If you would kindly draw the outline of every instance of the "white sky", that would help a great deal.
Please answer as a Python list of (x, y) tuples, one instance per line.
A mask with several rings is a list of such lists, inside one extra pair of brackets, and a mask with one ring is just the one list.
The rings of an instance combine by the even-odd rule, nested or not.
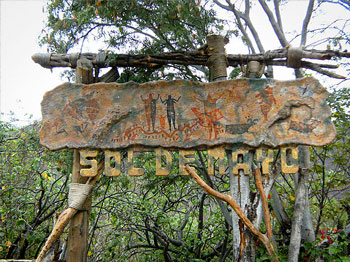
[[(63, 82), (59, 76), (62, 69), (53, 69), (53, 72), (40, 66), (32, 61), (31, 56), (35, 53), (45, 53), (46, 49), (40, 49), (37, 40), (43, 26), (44, 15), (43, 8), (45, 4), (45, 0), (0, 0), (0, 23), (1, 27), (0, 32), (0, 104), (1, 120), (10, 120), (9, 113), (12, 111), (16, 117), (23, 121), (19, 123), (25, 124), (28, 116), (32, 114), (34, 119), (41, 119), (40, 103), (45, 92), (54, 88)], [(284, 27), (285, 31), (300, 31), (302, 20), (306, 10), (307, 1), (299, 0), (294, 0), (289, 3), (288, 8), (288, 12), (283, 13)], [(252, 18), (258, 22), (257, 30), (261, 35), (265, 48), (271, 50), (280, 47), (274, 35), (266, 23), (266, 17), (259, 10)], [(318, 14), (317, 21), (313, 21), (313, 25), (318, 25), (326, 19), (347, 18), (349, 13), (333, 4), (324, 14)], [(228, 54), (247, 53), (247, 50), (239, 44), (240, 40), (235, 41), (231, 40), (230, 44), (226, 48)], [(291, 74), (292, 70), (289, 69), (287, 74), (283, 73), (275, 72), (276, 78), (283, 79), (292, 78)], [(90, 47), (88, 51), (97, 52), (94, 48)], [(326, 43), (322, 48), (326, 49)], [(299, 45), (298, 41), (295, 45)]]
[(34, 53), (47, 51), (44, 49), (40, 49), (38, 45), (37, 40), (42, 28), (42, 23), (44, 16), (42, 9), (44, 1), (40, 0), (15, 1), (13, 0), (0, 0), (1, 18), (1, 39), (0, 43), (1, 73), (1, 80), (0, 85), (1, 91), (0, 96), (0, 111), (6, 115), (1, 117), (4, 120), (9, 120), (8, 112), (13, 111), (18, 118), (22, 120), (26, 120), (30, 114), (33, 114), (33, 119), (41, 119), (40, 104), (43, 96), (45, 92), (60, 84), (59, 71), (54, 69), (52, 74), (48, 69), (43, 68), (32, 61), (31, 57)]

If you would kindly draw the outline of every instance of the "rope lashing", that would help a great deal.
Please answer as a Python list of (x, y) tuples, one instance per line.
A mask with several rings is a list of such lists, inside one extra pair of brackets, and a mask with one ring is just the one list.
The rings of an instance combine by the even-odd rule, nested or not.
[(68, 200), (68, 206), (77, 210), (83, 211), (88, 209), (87, 202), (89, 201), (86, 201), (89, 196), (91, 193), (93, 186), (85, 184), (73, 183), (71, 183), (69, 191)]
[(70, 67), (72, 68), (76, 68), (77, 64), (77, 62), (79, 59), (81, 55), (81, 53), (73, 53), (69, 55), (69, 59)]
[(301, 61), (303, 53), (303, 52), (302, 48), (298, 47), (290, 47), (288, 48), (287, 59), (287, 67), (294, 68), (300, 68), (302, 67), (301, 64), (302, 61)]

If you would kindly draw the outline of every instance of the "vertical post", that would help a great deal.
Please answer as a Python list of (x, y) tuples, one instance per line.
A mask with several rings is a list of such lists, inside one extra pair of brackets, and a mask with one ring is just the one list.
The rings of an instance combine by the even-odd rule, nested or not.
[[(254, 214), (247, 217), (251, 219), (253, 223), (258, 229), (260, 225), (259, 213), (262, 212), (262, 208), (258, 206), (254, 207), (250, 201), (250, 176), (244, 176), (240, 174), (240, 194), (242, 209), (247, 213)], [(245, 231), (245, 249), (242, 255), (246, 261), (255, 261), (256, 257), (256, 241), (254, 236), (249, 231)], [(265, 69), (265, 65), (257, 61), (250, 61), (247, 65), (245, 75), (245, 77), (250, 78), (260, 78), (263, 74)], [(252, 164), (252, 156), (249, 163)]]
[[(67, 262), (87, 262), (88, 234), (89, 210), (83, 210), (85, 211), (80, 211), (71, 219), (69, 232), (68, 235)], [(76, 72), (76, 83), (88, 84), (93, 82), (92, 68), (92, 64), (89, 60), (85, 59), (79, 59), (77, 63)], [(73, 162), (72, 179), (72, 183), (79, 183), (83, 184), (86, 182), (87, 178), (80, 176), (80, 159), (79, 150), (74, 150)], [(90, 209), (91, 207), (91, 199), (89, 199), (89, 204), (85, 205)]]
[[(299, 146), (300, 157), (299, 166), (300, 164), (299, 172), (294, 176), (298, 175), (298, 179), (294, 179), (295, 185), (296, 185), (295, 202), (290, 240), (290, 244), (288, 252), (288, 262), (297, 262), (299, 258), (300, 247), (302, 238), (302, 236), (308, 234), (307, 239), (310, 242), (315, 240), (311, 219), (310, 209), (309, 207), (307, 189), (306, 183), (308, 179), (310, 164), (310, 152), (308, 146)], [(304, 225), (306, 218), (308, 223), (306, 228), (303, 228)]]
[(227, 70), (228, 63), (227, 58), (225, 52), (225, 48), (224, 46), (228, 43), (227, 39), (219, 35), (208, 35), (207, 37), (208, 53), (209, 57), (208, 61), (210, 72), (210, 81), (215, 81), (226, 80), (227, 76)]
[[(218, 81), (227, 79), (227, 59), (225, 55), (225, 49), (224, 47), (227, 41), (224, 37), (216, 35), (210, 35), (207, 37), (208, 51), (209, 57), (208, 61), (210, 70), (210, 81)], [(241, 170), (238, 176), (233, 175), (233, 164), (232, 157), (231, 154), (228, 158), (229, 171), (230, 183), (230, 192), (232, 196), (237, 202), (240, 206), (243, 211), (245, 211), (245, 207), (248, 200), (249, 194), (249, 176), (244, 175), (244, 174)], [(233, 251), (233, 261), (237, 261), (239, 257), (240, 249), (240, 243), (241, 239), (240, 234), (239, 218), (233, 209), (231, 213), (232, 221)]]

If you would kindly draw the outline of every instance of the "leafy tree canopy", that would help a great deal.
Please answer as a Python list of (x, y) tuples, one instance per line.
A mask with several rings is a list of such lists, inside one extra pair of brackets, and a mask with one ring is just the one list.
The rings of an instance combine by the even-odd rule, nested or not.
[(48, 15), (46, 28), (41, 37), (41, 44), (47, 44), (49, 51), (65, 53), (77, 44), (81, 43), (92, 34), (95, 40), (104, 40), (106, 49), (124, 48), (133, 53), (157, 52), (193, 49), (204, 44), (205, 36), (212, 30), (222, 29), (224, 21), (216, 17), (215, 11), (205, 7), (209, 4), (191, 0), (182, 1), (176, 0), (164, 0), (156, 1), (144, 0), (140, 1), (128, 0), (112, 0), (106, 1), (100, 0), (96, 1), (92, 0), (66, 1), (50, 0), (47, 5), (47, 11)]

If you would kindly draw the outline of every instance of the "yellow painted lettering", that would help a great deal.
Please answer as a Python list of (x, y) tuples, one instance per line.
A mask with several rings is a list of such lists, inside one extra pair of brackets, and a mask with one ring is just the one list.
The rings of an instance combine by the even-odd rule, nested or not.
[(225, 175), (225, 165), (224, 161), (225, 157), (225, 149), (222, 147), (216, 147), (214, 148), (208, 149), (208, 174), (210, 175), (214, 175), (215, 161), (219, 162), (218, 163), (219, 169), (219, 174), (221, 175)]
[[(268, 175), (270, 172), (270, 163), (272, 163), (274, 159), (273, 149), (268, 149), (258, 148), (256, 151), (256, 158), (257, 162), (261, 163), (262, 167), (262, 172), (264, 175)], [(265, 150), (265, 155), (264, 153)]]
[(80, 171), (80, 175), (83, 177), (93, 177), (97, 175), (97, 161), (96, 159), (98, 152), (97, 150), (80, 150), (80, 165), (83, 166), (88, 167), (86, 168), (81, 168)]
[(251, 173), (249, 159), (249, 151), (244, 150), (240, 149), (235, 149), (237, 150), (232, 150), (232, 155), (233, 169), (233, 173), (234, 175), (238, 175), (240, 170), (242, 170), (243, 171), (245, 175), (249, 175)]
[[(169, 175), (171, 169), (172, 163), (172, 155), (168, 151), (161, 148), (157, 148), (156, 150), (155, 148), (156, 160), (156, 175), (159, 176), (165, 176)], [(165, 166), (163, 169), (162, 164), (162, 156), (166, 157), (165, 158)]]
[(182, 175), (188, 175), (188, 174), (185, 170), (185, 165), (192, 163), (195, 161), (195, 151), (193, 150), (179, 150), (179, 174)]
[(133, 161), (134, 155), (134, 153), (132, 149), (129, 149), (128, 152), (128, 175), (133, 176), (142, 176), (144, 174), (144, 170), (142, 168), (138, 168), (134, 167)]
[[(120, 152), (116, 151), (114, 151), (106, 150), (105, 152), (104, 150), (105, 156), (105, 172), (106, 176), (110, 176), (112, 177), (116, 176), (119, 176), (121, 172), (121, 156)], [(113, 167), (112, 168), (111, 164), (113, 160), (115, 166)]]
[[(298, 166), (298, 148), (294, 147), (283, 147), (281, 150), (281, 169), (282, 173), (287, 174), (293, 174), (297, 172), (298, 172), (299, 167)], [(289, 161), (292, 164), (288, 164)]]

